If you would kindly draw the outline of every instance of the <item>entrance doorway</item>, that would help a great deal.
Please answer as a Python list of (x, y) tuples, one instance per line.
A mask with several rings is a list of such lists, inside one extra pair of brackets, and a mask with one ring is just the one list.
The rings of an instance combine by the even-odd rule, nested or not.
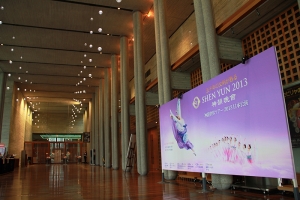
[(46, 163), (46, 157), (50, 156), (51, 160), (51, 163), (63, 163), (63, 159), (66, 158), (68, 163), (75, 163), (82, 160), (84, 152), (87, 151), (87, 144), (82, 142), (45, 142), (37, 141), (35, 142), (25, 142), (24, 144), (27, 157), (31, 162), (31, 164), (35, 164)]

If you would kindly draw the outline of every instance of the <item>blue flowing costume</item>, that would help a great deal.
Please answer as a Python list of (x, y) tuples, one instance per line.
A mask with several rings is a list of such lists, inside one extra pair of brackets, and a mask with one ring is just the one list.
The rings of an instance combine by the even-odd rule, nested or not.
[(188, 150), (193, 148), (193, 144), (189, 141), (187, 134), (187, 125), (181, 117), (180, 99), (178, 99), (177, 104), (177, 116), (178, 116), (181, 118), (179, 119), (173, 114), (171, 110), (170, 109), (170, 114), (173, 120), (173, 134), (177, 142), (179, 148), (181, 149), (185, 148), (184, 149)]

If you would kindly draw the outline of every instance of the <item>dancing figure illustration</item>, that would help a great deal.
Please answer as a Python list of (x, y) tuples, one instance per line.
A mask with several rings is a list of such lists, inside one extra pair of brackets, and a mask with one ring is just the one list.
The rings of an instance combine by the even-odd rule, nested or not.
[(191, 149), (192, 150), (194, 155), (196, 156), (196, 154), (193, 149), (193, 144), (189, 141), (187, 133), (187, 125), (181, 115), (181, 112), (180, 99), (178, 99), (177, 104), (177, 108), (176, 115), (173, 114), (171, 110), (170, 111), (170, 116), (173, 121), (173, 134), (177, 142), (179, 148), (182, 149), (184, 149), (183, 148), (187, 150)]

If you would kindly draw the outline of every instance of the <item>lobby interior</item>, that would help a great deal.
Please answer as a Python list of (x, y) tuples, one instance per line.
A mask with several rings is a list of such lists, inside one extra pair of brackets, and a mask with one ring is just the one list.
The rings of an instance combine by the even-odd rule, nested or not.
[[(92, 0), (13, 1), (3, 0), (0, 4), (0, 79), (1, 84), (0, 113), (0, 143), (6, 147), (6, 153), (15, 155), (19, 160), (13, 172), (0, 175), (0, 199), (7, 199), (186, 199), (295, 199), (292, 192), (284, 193), (276, 189), (269, 192), (240, 188), (230, 188), (225, 190), (211, 189), (211, 178), (203, 190), (201, 180), (195, 180), (195, 173), (180, 171), (174, 179), (167, 176), (162, 183), (159, 111), (158, 106), (202, 84), (213, 76), (206, 76), (201, 67), (201, 47), (200, 43), (198, 15), (202, 12), (204, 18), (212, 15), (220, 74), (243, 62), (242, 58), (250, 58), (272, 46), (276, 47), (278, 61), (283, 90), (299, 85), (300, 67), (300, 27), (299, 0), (242, 0), (237, 3), (227, 0), (211, 0), (211, 10), (200, 10), (194, 6), (203, 4), (204, 0), (173, 1), (169, 0), (124, 0), (120, 1)], [(126, 156), (129, 139), (131, 134), (135, 135), (143, 131), (142, 143), (136, 143), (144, 148), (137, 147), (132, 172), (124, 172), (127, 163)], [(161, 89), (159, 81), (159, 61), (170, 74), (168, 86), (169, 90)], [(296, 172), (300, 172), (300, 150), (295, 145), (293, 152)], [(233, 183), (245, 181), (245, 177), (233, 176)], [(59, 156), (47, 163), (51, 153)], [(63, 161), (69, 150), (71, 157), (69, 161)], [(85, 151), (87, 154), (87, 163), (82, 163)], [(146, 169), (137, 167), (139, 162), (146, 165)], [(91, 152), (95, 152), (95, 160), (90, 159), (94, 156)], [(139, 109), (141, 105), (144, 109), (144, 113)], [(201, 174), (197, 173), (197, 178), (201, 178)], [(87, 134), (89, 139), (82, 136)]]

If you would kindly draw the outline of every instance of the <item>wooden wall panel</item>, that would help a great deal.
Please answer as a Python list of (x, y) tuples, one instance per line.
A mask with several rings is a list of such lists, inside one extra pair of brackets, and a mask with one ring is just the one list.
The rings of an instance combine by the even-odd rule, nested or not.
[(216, 27), (217, 27), (224, 22), (224, 20), (229, 18), (232, 15), (245, 4), (249, 1), (253, 1), (251, 0), (240, 0), (236, 1), (228, 0), (212, 0), (212, 4), (214, 12), (215, 21)]
[(300, 64), (300, 20), (299, 9), (297, 3), (295, 5), (289, 8), (276, 17), (271, 20), (260, 27), (252, 33), (247, 36), (242, 40), (244, 53), (250, 57), (252, 57), (257, 54), (267, 49), (272, 46), (276, 47), (281, 76), (282, 83), (283, 85), (291, 83), (299, 80), (300, 72), (299, 68)]

